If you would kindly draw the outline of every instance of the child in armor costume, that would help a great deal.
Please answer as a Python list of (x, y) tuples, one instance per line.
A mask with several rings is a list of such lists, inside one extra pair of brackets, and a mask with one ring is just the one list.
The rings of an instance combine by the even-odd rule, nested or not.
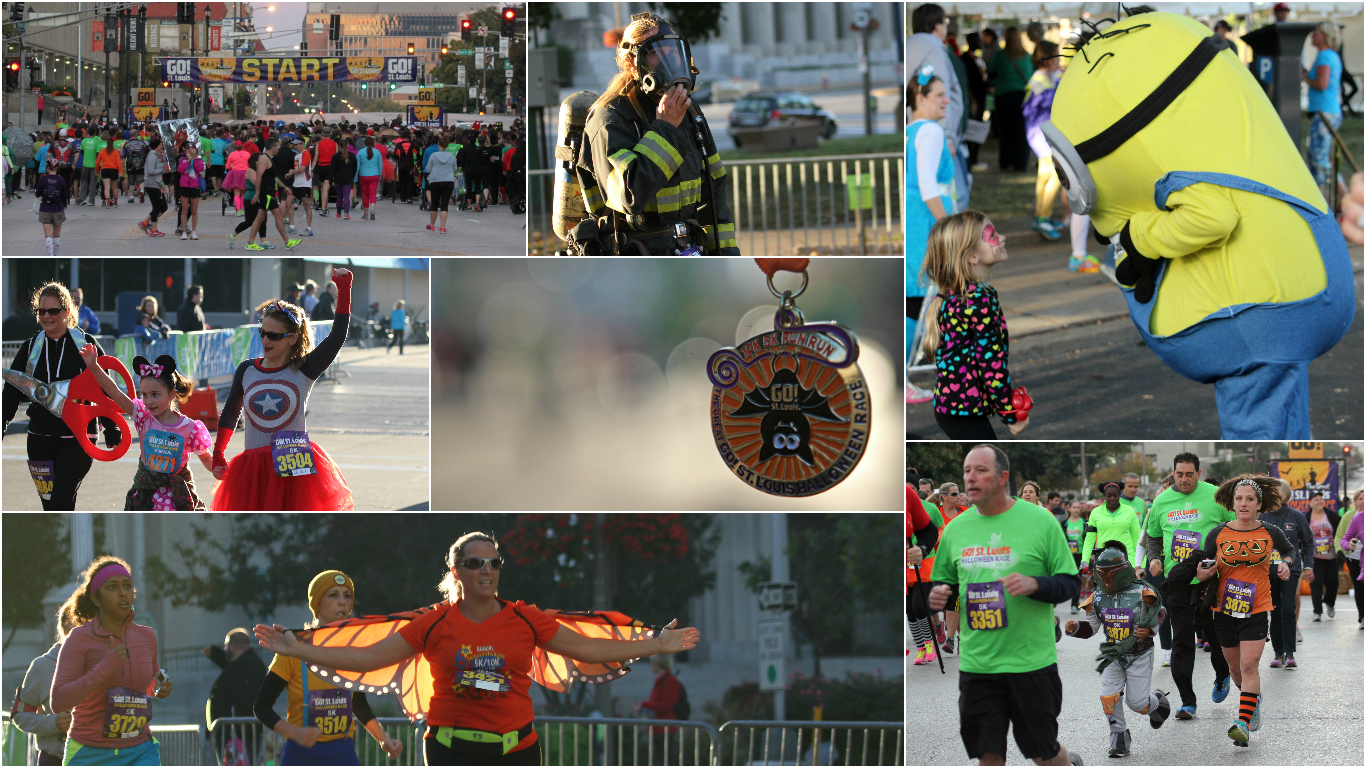
[(1101, 674), (1101, 702), (1110, 727), (1110, 757), (1122, 757), (1130, 754), (1131, 736), (1126, 726), (1121, 696), (1130, 709), (1139, 714), (1148, 714), (1152, 728), (1160, 728), (1171, 711), (1165, 692), (1151, 690), (1154, 648), (1153, 633), (1165, 614), (1155, 589), (1136, 577), (1123, 542), (1108, 540), (1093, 562), (1095, 590), (1082, 597), (1081, 605), (1086, 617), (1085, 622), (1067, 621), (1065, 633), (1081, 640), (1103, 632), (1099, 670)]

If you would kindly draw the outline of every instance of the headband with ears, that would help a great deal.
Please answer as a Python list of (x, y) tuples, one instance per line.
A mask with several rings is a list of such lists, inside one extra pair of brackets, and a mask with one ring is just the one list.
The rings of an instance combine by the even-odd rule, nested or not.
[(140, 377), (170, 378), (170, 374), (176, 370), (176, 361), (171, 355), (163, 354), (158, 357), (155, 363), (149, 362), (144, 356), (136, 356), (133, 361), (135, 370)]

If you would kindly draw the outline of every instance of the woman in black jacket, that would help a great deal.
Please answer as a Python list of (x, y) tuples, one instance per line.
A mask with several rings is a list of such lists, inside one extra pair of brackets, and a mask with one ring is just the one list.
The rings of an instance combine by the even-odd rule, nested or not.
[[(20, 402), (29, 402), (27, 448), (30, 471), (39, 491), (42, 509), (46, 511), (70, 511), (75, 509), (77, 490), (94, 462), (65, 422), (42, 405), (33, 402), (19, 389), (6, 381), (3, 390), (3, 424), (5, 432), (15, 416)], [(32, 294), (31, 306), (43, 331), (22, 344), (9, 367), (44, 382), (67, 381), (79, 375), (86, 369), (79, 349), (86, 343), (94, 344), (98, 354), (105, 354), (94, 336), (86, 336), (77, 326), (77, 309), (68, 290), (63, 284), (52, 282), (44, 285)], [(120, 444), (123, 437), (118, 425), (112, 420), (99, 418), (107, 447), (112, 448)], [(94, 422), (86, 426), (92, 443), (96, 439)]]

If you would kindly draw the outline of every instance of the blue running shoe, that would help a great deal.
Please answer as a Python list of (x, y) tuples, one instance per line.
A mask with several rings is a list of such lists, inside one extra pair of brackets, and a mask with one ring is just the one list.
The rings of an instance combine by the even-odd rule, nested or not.
[(1247, 747), (1250, 735), (1248, 725), (1237, 719), (1228, 731), (1229, 737), (1234, 741), (1235, 745), (1242, 747)]
[(1194, 705), (1182, 705), (1177, 711), (1175, 717), (1180, 720), (1191, 720), (1195, 715), (1198, 708)]
[(1061, 234), (1048, 219), (1037, 216), (1031, 228), (1035, 231), (1039, 232), (1044, 239), (1051, 241), (1056, 241), (1061, 238)]
[(1258, 693), (1258, 701), (1250, 722), (1249, 728), (1251, 731), (1255, 731), (1259, 730), (1261, 724), (1260, 705), (1262, 696)]
[(1212, 693), (1212, 698), (1214, 702), (1219, 703), (1225, 700), (1230, 690), (1231, 684), (1231, 676), (1227, 676), (1221, 681), (1215, 683)]

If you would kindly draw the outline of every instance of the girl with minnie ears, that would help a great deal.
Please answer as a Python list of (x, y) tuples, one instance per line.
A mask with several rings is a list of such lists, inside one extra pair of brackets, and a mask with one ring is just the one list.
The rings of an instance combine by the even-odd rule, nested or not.
[(125, 500), (125, 511), (203, 511), (206, 507), (196, 493), (189, 463), (190, 454), (196, 454), (206, 469), (211, 470), (210, 450), (212, 443), (205, 425), (180, 413), (178, 408), (187, 401), (193, 388), (192, 382), (176, 370), (176, 361), (171, 355), (160, 355), (154, 363), (139, 355), (133, 359), (133, 373), (140, 377), (139, 399), (133, 399), (96, 363), (100, 352), (88, 343), (81, 350), (81, 357), (100, 385), (119, 410), (133, 416), (134, 427), (140, 435), (141, 455), (138, 468)]

